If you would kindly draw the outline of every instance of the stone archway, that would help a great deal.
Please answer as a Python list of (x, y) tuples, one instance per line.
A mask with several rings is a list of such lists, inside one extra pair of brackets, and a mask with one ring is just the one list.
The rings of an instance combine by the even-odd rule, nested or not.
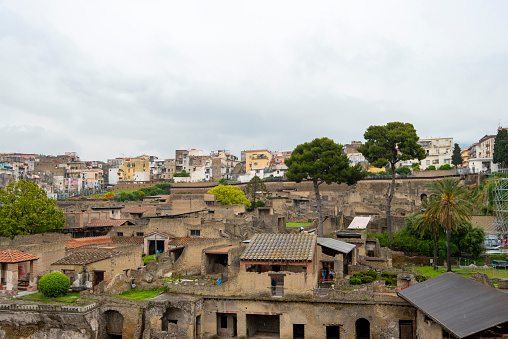
[(356, 321), (355, 325), (356, 339), (370, 339), (370, 323), (367, 319), (363, 318), (361, 318)]
[(106, 332), (106, 338), (113, 339), (121, 339), (123, 332), (123, 323), (124, 319), (123, 315), (119, 312), (115, 310), (109, 310), (104, 313)]

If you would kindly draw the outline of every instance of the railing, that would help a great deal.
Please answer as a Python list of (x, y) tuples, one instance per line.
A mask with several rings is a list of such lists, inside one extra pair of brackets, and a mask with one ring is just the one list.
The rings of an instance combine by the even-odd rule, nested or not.
[(284, 287), (282, 286), (271, 286), (267, 288), (271, 289), (270, 290), (271, 296), (276, 297), (283, 297), (284, 295)]
[(25, 304), (13, 303), (4, 303), (0, 305), (0, 311), (4, 310), (13, 311), (19, 311), (50, 312), (54, 312), (77, 313), (85, 313), (97, 307), (97, 303), (93, 303), (86, 305), (70, 305), (48, 304), (43, 304), (29, 303)]

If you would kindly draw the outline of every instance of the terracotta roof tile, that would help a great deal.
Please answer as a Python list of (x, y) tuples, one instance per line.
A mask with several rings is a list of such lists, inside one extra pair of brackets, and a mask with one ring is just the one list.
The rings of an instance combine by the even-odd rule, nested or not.
[(317, 240), (317, 236), (309, 234), (256, 234), (251, 240), (247, 248), (240, 258), (242, 260), (260, 260), (264, 261), (271, 260), (312, 261)]
[(65, 242), (65, 246), (67, 249), (71, 249), (79, 247), (98, 244), (111, 243), (111, 237), (109, 236), (100, 236), (96, 237), (93, 237), (77, 238), (69, 240), (63, 241)]
[(52, 263), (52, 265), (84, 265), (99, 261), (106, 259), (123, 254), (125, 254), (125, 252), (113, 250), (95, 250), (91, 251), (84, 251), (76, 252), (72, 254), (62, 258)]
[(168, 237), (169, 238), (173, 238), (171, 239), (177, 238), (173, 235), (168, 233), (163, 232), (155, 231), (144, 235), (145, 238), (150, 236), (154, 234), (156, 234)]
[(0, 262), (3, 263), (14, 263), (40, 259), (39, 258), (39, 257), (29, 254), (23, 252), (18, 250), (1, 250), (0, 253)]
[(125, 208), (120, 212), (135, 214), (140, 214), (145, 213), (145, 212), (156, 208), (153, 206), (134, 206), (132, 207)]
[(144, 243), (144, 239), (143, 237), (135, 236), (114, 236), (112, 237), (114, 245), (115, 244), (142, 244)]
[(89, 227), (106, 226), (121, 226), (127, 223), (127, 225), (130, 221), (129, 220), (117, 219), (104, 220), (96, 219), (86, 225), (85, 227)]

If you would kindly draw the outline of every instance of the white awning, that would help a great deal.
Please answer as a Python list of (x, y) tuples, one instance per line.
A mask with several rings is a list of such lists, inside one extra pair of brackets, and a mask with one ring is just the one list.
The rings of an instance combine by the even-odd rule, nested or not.
[(371, 219), (371, 217), (355, 217), (349, 226), (348, 229), (366, 229)]

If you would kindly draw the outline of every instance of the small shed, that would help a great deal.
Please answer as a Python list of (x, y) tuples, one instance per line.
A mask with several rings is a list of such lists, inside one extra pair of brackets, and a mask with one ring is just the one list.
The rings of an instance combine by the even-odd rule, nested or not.
[(176, 238), (175, 236), (167, 233), (161, 232), (152, 232), (144, 235), (144, 253), (147, 255), (151, 255), (155, 254), (160, 251), (167, 252), (169, 244), (169, 241)]
[(455, 273), (450, 272), (399, 291), (398, 295), (410, 303), (418, 310), (417, 314), (416, 325), (418, 332), (425, 337), (438, 339), (443, 338), (504, 338), (508, 333), (508, 312), (505, 311), (508, 304), (508, 295), (496, 289), (473, 280), (466, 278)]
[(8, 291), (8, 293), (15, 293), (20, 289), (25, 290), (29, 289), (37, 284), (37, 261), (39, 257), (16, 250), (7, 249), (7, 250), (0, 250), (0, 290)]

